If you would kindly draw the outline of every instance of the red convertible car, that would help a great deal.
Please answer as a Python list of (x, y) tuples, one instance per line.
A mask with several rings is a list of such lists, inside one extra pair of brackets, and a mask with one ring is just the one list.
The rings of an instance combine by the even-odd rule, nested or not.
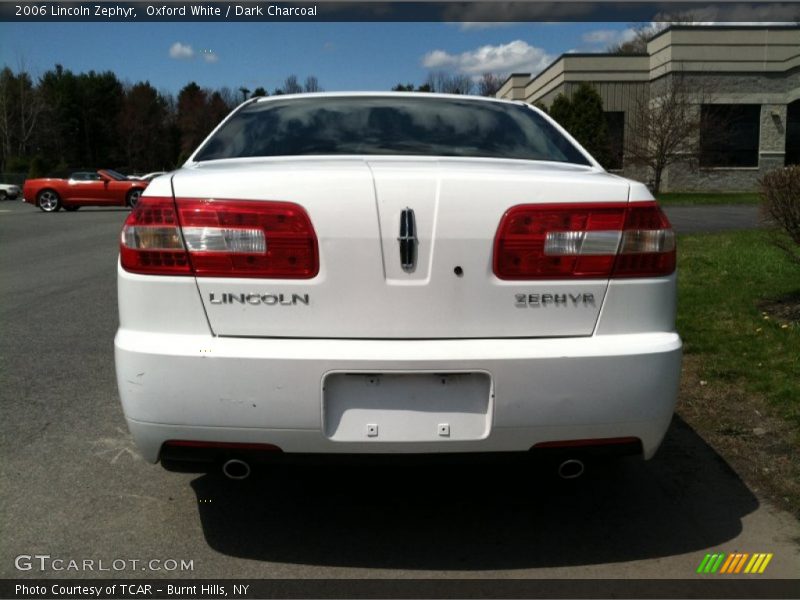
[(63, 207), (66, 211), (73, 211), (83, 206), (134, 206), (149, 182), (129, 179), (125, 176), (112, 170), (104, 169), (93, 172), (75, 172), (68, 179), (54, 178), (46, 178), (26, 180), (23, 187), (23, 195), (24, 201), (39, 207), (43, 212), (54, 212)]

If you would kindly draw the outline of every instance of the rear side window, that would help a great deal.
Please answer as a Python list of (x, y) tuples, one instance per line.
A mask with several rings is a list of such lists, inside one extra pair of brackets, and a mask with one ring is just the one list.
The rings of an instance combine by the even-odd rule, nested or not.
[(252, 103), (239, 110), (198, 152), (193, 160), (202, 161), (226, 158), (321, 155), (408, 155), (503, 158), (566, 162), (584, 165), (590, 164), (583, 154), (538, 113), (526, 107), (512, 104), (462, 99), (411, 97), (314, 97)]

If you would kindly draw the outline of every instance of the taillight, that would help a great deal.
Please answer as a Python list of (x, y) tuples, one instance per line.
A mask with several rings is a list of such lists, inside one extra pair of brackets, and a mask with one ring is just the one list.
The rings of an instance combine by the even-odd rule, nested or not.
[(655, 202), (632, 203), (628, 207), (623, 235), (612, 277), (641, 277), (665, 275), (672, 273), (676, 266), (676, 253), (675, 236), (668, 219)]
[(149, 274), (195, 275), (208, 277), (313, 278), (318, 272), (318, 245), (313, 227), (305, 210), (297, 204), (282, 202), (239, 200), (179, 199), (174, 202), (171, 198), (143, 197), (127, 219), (121, 235), (121, 264), (127, 271)]
[(317, 239), (308, 215), (300, 205), (285, 202), (188, 199), (176, 199), (183, 235), (193, 268), (197, 276), (279, 278), (313, 278), (318, 272)]
[(181, 234), (173, 198), (155, 197), (142, 197), (127, 218), (122, 230), (120, 244), (120, 264), (128, 271), (145, 274), (190, 275), (191, 269)]
[(495, 275), (500, 279), (513, 280), (660, 276), (672, 273), (675, 268), (675, 239), (669, 221), (654, 201), (630, 204), (624, 203), (520, 205), (509, 209), (502, 218), (495, 239), (493, 265)]

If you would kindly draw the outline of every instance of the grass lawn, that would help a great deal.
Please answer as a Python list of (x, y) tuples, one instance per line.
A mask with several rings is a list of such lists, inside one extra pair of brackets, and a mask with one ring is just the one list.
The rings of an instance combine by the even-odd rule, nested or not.
[(761, 201), (758, 193), (662, 193), (657, 196), (659, 203), (666, 206), (689, 205), (728, 204), (757, 204)]
[(753, 488), (796, 514), (800, 514), (800, 330), (800, 267), (792, 264), (769, 241), (769, 234), (763, 230), (680, 236), (678, 246), (679, 290), (678, 329), (684, 341), (684, 367), (678, 412), (688, 422), (735, 467), (737, 471)]

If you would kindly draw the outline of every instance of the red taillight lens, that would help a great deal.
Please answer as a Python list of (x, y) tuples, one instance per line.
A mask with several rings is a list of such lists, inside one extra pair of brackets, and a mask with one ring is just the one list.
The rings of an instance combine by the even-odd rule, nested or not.
[(191, 269), (181, 234), (173, 199), (162, 197), (142, 197), (126, 220), (121, 234), (120, 247), (120, 259), (122, 267), (131, 272), (146, 274), (181, 275), (191, 275)]
[(641, 277), (665, 275), (672, 273), (676, 266), (676, 253), (675, 236), (668, 219), (655, 202), (631, 204), (627, 210), (624, 233), (612, 277)]
[(500, 279), (517, 280), (576, 278), (639, 277), (670, 274), (675, 269), (675, 250), (674, 235), (666, 218), (654, 201), (633, 204), (623, 203), (520, 205), (509, 209), (502, 219), (495, 238), (493, 266), (495, 275)]
[(316, 235), (307, 213), (298, 205), (286, 202), (186, 199), (176, 201), (185, 242), (189, 252), (192, 265), (198, 276), (278, 278), (313, 278), (318, 272), (318, 255)]
[[(181, 249), (187, 265), (185, 273), (208, 277), (309, 278), (315, 277), (319, 269), (317, 239), (309, 217), (302, 207), (292, 203), (267, 201), (186, 199), (153, 198), (143, 197), (127, 220), (122, 235), (121, 259), (123, 267), (130, 271), (142, 273), (184, 274), (176, 271), (151, 269), (154, 258), (147, 253), (157, 252), (174, 253)], [(151, 218), (147, 223), (141, 222), (142, 215), (153, 211), (158, 206), (163, 223)], [(172, 207), (171, 217), (167, 217), (166, 204)]]

